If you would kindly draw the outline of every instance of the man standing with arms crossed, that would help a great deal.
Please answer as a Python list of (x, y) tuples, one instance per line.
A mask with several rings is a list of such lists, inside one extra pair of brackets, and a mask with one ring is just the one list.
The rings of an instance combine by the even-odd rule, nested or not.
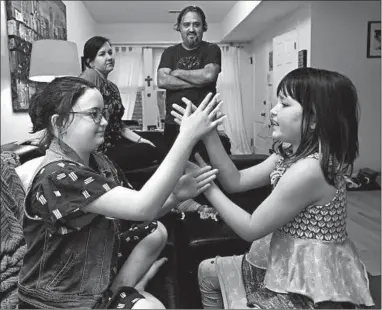
[(216, 44), (210, 43), (202, 40), (204, 31), (207, 31), (207, 24), (204, 12), (198, 6), (188, 6), (179, 13), (174, 30), (181, 32), (182, 42), (167, 48), (162, 55), (158, 70), (158, 87), (166, 89), (166, 114), (164, 132), (165, 145), (168, 151), (171, 147), (179, 132), (179, 126), (174, 122), (174, 118), (170, 113), (174, 103), (185, 106), (181, 98), (186, 97), (198, 106), (204, 98), (209, 92), (216, 93), (216, 84), (218, 76), (221, 70), (221, 50)]

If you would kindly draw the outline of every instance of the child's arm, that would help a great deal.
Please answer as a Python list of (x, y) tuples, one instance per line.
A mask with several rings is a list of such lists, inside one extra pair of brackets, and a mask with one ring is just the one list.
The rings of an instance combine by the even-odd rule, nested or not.
[(111, 217), (123, 219), (135, 220), (139, 221), (144, 220), (149, 220), (155, 217), (173, 190), (184, 170), (193, 146), (205, 134), (216, 128), (225, 118), (216, 118), (216, 113), (220, 104), (216, 105), (216, 100), (210, 100), (212, 95), (211, 93), (200, 105), (196, 111), (191, 114), (191, 106), (187, 107), (186, 117), (184, 119), (180, 128), (180, 132), (171, 149), (161, 164), (153, 175), (139, 191), (132, 190), (118, 186), (107, 192), (82, 209), (83, 211), (101, 214)]
[(235, 204), (224, 195), (216, 185), (212, 184), (205, 194), (206, 198), (211, 202), (225, 222), (241, 237), (246, 240), (251, 242), (260, 238), (274, 231), (290, 221), (300, 212), (308, 206), (318, 201), (327, 195), (328, 191), (332, 190), (325, 180), (319, 162), (315, 159), (309, 158), (300, 161), (293, 165), (280, 179), (274, 190), (252, 214), (248, 213)]
[[(279, 156), (274, 153), (261, 163), (255, 166), (239, 171), (234, 164), (226, 152), (216, 131), (214, 130), (203, 138), (204, 143), (205, 143), (211, 164), (219, 170), (218, 178), (225, 190), (230, 193), (247, 191), (247, 190), (265, 185), (270, 183), (269, 175), (274, 169)], [(185, 109), (177, 104), (173, 105), (174, 110), (170, 112), (175, 118), (175, 122), (181, 124)], [(192, 104), (194, 110), (196, 108), (188, 98), (181, 98), (187, 104)]]
[(241, 192), (262, 186), (270, 183), (270, 174), (274, 169), (279, 156), (275, 154), (270, 155), (266, 160), (259, 164), (243, 170), (238, 170), (226, 152), (215, 129), (213, 132), (203, 138), (203, 140), (207, 149), (211, 164), (219, 170), (218, 178), (224, 188), (228, 193)]

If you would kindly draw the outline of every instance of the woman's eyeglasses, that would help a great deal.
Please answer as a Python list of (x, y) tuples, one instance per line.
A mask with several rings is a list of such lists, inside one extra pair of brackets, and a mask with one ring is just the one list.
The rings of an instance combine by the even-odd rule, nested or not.
[(103, 116), (108, 122), (109, 118), (109, 113), (106, 107), (103, 109), (95, 109), (88, 111), (80, 111), (76, 112), (72, 111), (68, 113), (75, 114), (79, 114), (86, 115), (91, 117), (95, 123), (99, 125)]

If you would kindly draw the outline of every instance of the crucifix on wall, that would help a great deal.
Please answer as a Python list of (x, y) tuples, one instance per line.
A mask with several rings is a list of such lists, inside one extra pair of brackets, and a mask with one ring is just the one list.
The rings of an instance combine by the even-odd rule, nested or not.
[(150, 87), (150, 83), (153, 79), (148, 75), (146, 79), (144, 80), (147, 82), (147, 86)]

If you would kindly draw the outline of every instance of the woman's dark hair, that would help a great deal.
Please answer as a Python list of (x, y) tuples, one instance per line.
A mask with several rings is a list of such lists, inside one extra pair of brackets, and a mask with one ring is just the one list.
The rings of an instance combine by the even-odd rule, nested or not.
[(40, 146), (43, 150), (48, 148), (53, 138), (53, 130), (51, 122), (51, 118), (54, 114), (58, 114), (56, 125), (62, 129), (68, 125), (70, 112), (77, 101), (85, 92), (88, 89), (97, 88), (93, 84), (79, 77), (63, 77), (59, 78), (56, 78), (48, 84), (39, 92), (32, 96), (29, 108), (29, 114), (33, 125), (31, 133), (35, 133), (42, 130), (46, 130), (40, 142)]
[(84, 60), (87, 67), (90, 67), (89, 63), (94, 60), (97, 55), (98, 52), (106, 42), (110, 43), (109, 39), (106, 38), (101, 36), (94, 36), (87, 41), (84, 46), (83, 53)]
[(202, 20), (203, 28), (203, 32), (206, 32), (208, 28), (207, 22), (206, 21), (206, 17), (203, 11), (200, 7), (196, 6), (188, 6), (183, 9), (182, 9), (177, 18), (177, 22), (174, 25), (174, 30), (179, 31), (180, 31), (180, 26), (183, 16), (187, 14), (189, 12), (194, 12), (198, 14)]
[[(273, 150), (277, 150), (290, 161), (294, 162), (315, 152), (321, 151), (321, 167), (328, 184), (334, 184), (334, 178), (337, 173), (351, 173), (353, 169), (353, 164), (359, 152), (358, 137), (359, 108), (357, 90), (349, 78), (337, 72), (313, 68), (299, 68), (290, 72), (282, 79), (277, 88), (277, 95), (289, 96), (300, 103), (303, 109), (301, 129), (301, 142), (295, 154), (289, 157), (282, 143), (275, 143)], [(315, 123), (315, 128), (311, 127), (311, 123)]]

